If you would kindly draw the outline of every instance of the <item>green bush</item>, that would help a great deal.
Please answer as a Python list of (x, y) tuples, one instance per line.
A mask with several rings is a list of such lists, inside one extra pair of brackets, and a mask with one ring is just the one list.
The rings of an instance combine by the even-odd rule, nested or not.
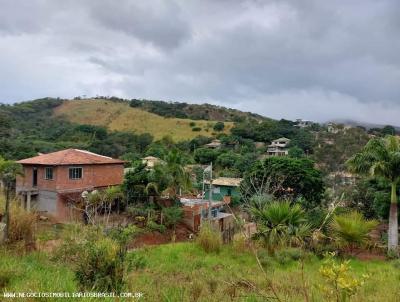
[(79, 266), (76, 267), (75, 275), (77, 280), (83, 289), (110, 292), (120, 292), (125, 284), (124, 281), (125, 263), (123, 254), (118, 244), (110, 238), (103, 238), (94, 242), (89, 242), (85, 244), (80, 257)]
[(211, 253), (214, 252), (218, 253), (221, 250), (222, 244), (221, 234), (213, 228), (213, 227), (210, 223), (206, 222), (201, 225), (200, 231), (196, 239), (197, 244), (207, 253)]
[(218, 131), (218, 132), (223, 131), (225, 126), (223, 122), (218, 122), (214, 124), (213, 129), (213, 130)]
[(75, 225), (71, 225), (65, 229), (63, 234), (64, 242), (54, 253), (54, 259), (60, 261), (67, 262), (75, 273), (75, 277), (83, 290), (99, 291), (104, 292), (121, 292), (124, 288), (126, 284), (125, 279), (127, 272), (132, 266), (127, 256), (127, 243), (136, 231), (134, 226), (112, 230), (108, 230), (107, 235), (102, 229), (98, 227)]
[(199, 132), (203, 129), (200, 127), (193, 127), (192, 130), (194, 132)]
[(368, 245), (370, 241), (369, 233), (379, 224), (376, 220), (368, 220), (364, 218), (362, 214), (356, 211), (351, 212), (342, 214), (334, 216), (333, 220), (331, 224), (331, 231), (334, 241), (339, 248), (345, 251), (352, 253), (355, 248), (364, 247)]
[(288, 201), (279, 201), (271, 200), (269, 196), (254, 196), (251, 201), (250, 212), (257, 224), (258, 230), (254, 238), (262, 240), (267, 248), (272, 251), (280, 247), (289, 246), (302, 246), (305, 242), (306, 238), (311, 235), (311, 226), (305, 219), (306, 216), (304, 211), (298, 203), (293, 205)]
[(158, 224), (155, 222), (151, 220), (149, 222), (148, 220), (146, 227), (151, 231), (159, 231), (157, 232), (164, 233), (166, 231), (166, 227), (164, 225)]
[(189, 123), (190, 127), (192, 127), (196, 126), (196, 123), (195, 122), (191, 122)]

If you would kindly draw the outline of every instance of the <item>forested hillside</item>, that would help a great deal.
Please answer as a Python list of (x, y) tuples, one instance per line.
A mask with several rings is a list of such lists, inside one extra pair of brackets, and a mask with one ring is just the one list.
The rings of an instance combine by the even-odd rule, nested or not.
[[(388, 126), (380, 130), (375, 128), (368, 131), (360, 127), (348, 127), (338, 126), (337, 131), (329, 132), (327, 127), (317, 124), (313, 124), (306, 128), (298, 128), (295, 122), (283, 119), (278, 121), (254, 114), (212, 105), (192, 105), (184, 103), (171, 103), (158, 101), (126, 100), (112, 97), (106, 99), (98, 97), (94, 99), (84, 99), (67, 100), (47, 98), (10, 105), (0, 105), (0, 129), (1, 139), (0, 153), (4, 158), (17, 159), (32, 156), (40, 152), (44, 153), (71, 147), (85, 149), (105, 155), (130, 159), (136, 159), (146, 155), (153, 155), (162, 158), (172, 147), (177, 148), (185, 154), (188, 163), (208, 163), (212, 161), (219, 167), (222, 175), (239, 176), (250, 163), (265, 156), (266, 146), (279, 137), (286, 137), (290, 139), (290, 157), (308, 157), (314, 160), (322, 171), (327, 173), (345, 170), (344, 163), (353, 154), (361, 149), (372, 135), (381, 137), (394, 129)], [(219, 138), (224, 148), (216, 150), (202, 148), (214, 138)]]

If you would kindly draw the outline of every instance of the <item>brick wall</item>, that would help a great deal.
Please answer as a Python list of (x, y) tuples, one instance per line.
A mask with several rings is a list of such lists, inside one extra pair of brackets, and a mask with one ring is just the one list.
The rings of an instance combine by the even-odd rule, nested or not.
[[(45, 180), (45, 166), (37, 166), (38, 175), (37, 178), (37, 189), (40, 190), (59, 191), (68, 190), (77, 190), (98, 187), (103, 187), (122, 184), (123, 180), (123, 164), (104, 164), (100, 165), (78, 165), (72, 167), (82, 167), (83, 174), (81, 179), (69, 179), (69, 168), (73, 166), (58, 166), (53, 168), (53, 180)], [(24, 189), (32, 189), (33, 170), (34, 166), (24, 165), (24, 176), (17, 177), (17, 191)]]

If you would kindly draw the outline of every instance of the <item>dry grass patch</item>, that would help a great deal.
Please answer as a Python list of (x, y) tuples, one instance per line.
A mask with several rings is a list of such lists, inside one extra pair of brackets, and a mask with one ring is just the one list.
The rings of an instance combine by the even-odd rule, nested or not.
[[(199, 135), (212, 136), (215, 121), (196, 120), (173, 118), (167, 118), (136, 108), (131, 107), (126, 103), (118, 103), (106, 100), (74, 100), (72, 101), (66, 101), (60, 106), (55, 109), (55, 116), (63, 116), (72, 122), (83, 124), (88, 124), (107, 127), (109, 130), (128, 131), (134, 131), (139, 134), (144, 133), (149, 133), (155, 137), (155, 139), (159, 139), (165, 136), (171, 136), (175, 141), (179, 141), (191, 139)], [(224, 132), (228, 133), (233, 126), (232, 122), (226, 122)], [(191, 129), (194, 122), (197, 127), (202, 129), (198, 132)]]

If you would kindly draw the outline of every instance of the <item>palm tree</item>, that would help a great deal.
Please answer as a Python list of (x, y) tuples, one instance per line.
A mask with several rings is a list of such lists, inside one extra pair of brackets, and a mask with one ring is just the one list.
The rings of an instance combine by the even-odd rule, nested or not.
[(8, 240), (9, 232), (9, 218), (10, 204), (11, 196), (13, 189), (13, 185), (18, 175), (22, 175), (22, 166), (14, 161), (9, 160), (5, 160), (0, 157), (0, 180), (4, 184), (5, 206), (5, 213), (3, 222), (5, 223), (5, 240)]
[(398, 222), (397, 189), (400, 179), (400, 142), (397, 137), (389, 135), (384, 138), (371, 139), (360, 152), (356, 154), (346, 162), (351, 172), (374, 177), (380, 177), (390, 182), (391, 188), (391, 197), (389, 219), (388, 242), (388, 251), (397, 252), (398, 244)]
[(157, 188), (161, 189), (166, 188), (171, 194), (174, 197), (180, 193), (181, 189), (185, 191), (191, 188), (190, 174), (185, 170), (184, 166), (186, 162), (185, 159), (179, 151), (175, 149), (169, 152), (165, 159), (164, 163), (156, 165), (153, 173), (153, 177), (156, 178), (154, 182), (158, 184)]
[(282, 201), (274, 200), (269, 196), (266, 195), (262, 196), (256, 196), (251, 199), (249, 209), (250, 213), (257, 223), (258, 231), (255, 237), (263, 240), (271, 252), (277, 247), (294, 245), (299, 246), (303, 245), (305, 238), (311, 235), (311, 225), (306, 222), (306, 214), (299, 204), (292, 204), (288, 201)]

